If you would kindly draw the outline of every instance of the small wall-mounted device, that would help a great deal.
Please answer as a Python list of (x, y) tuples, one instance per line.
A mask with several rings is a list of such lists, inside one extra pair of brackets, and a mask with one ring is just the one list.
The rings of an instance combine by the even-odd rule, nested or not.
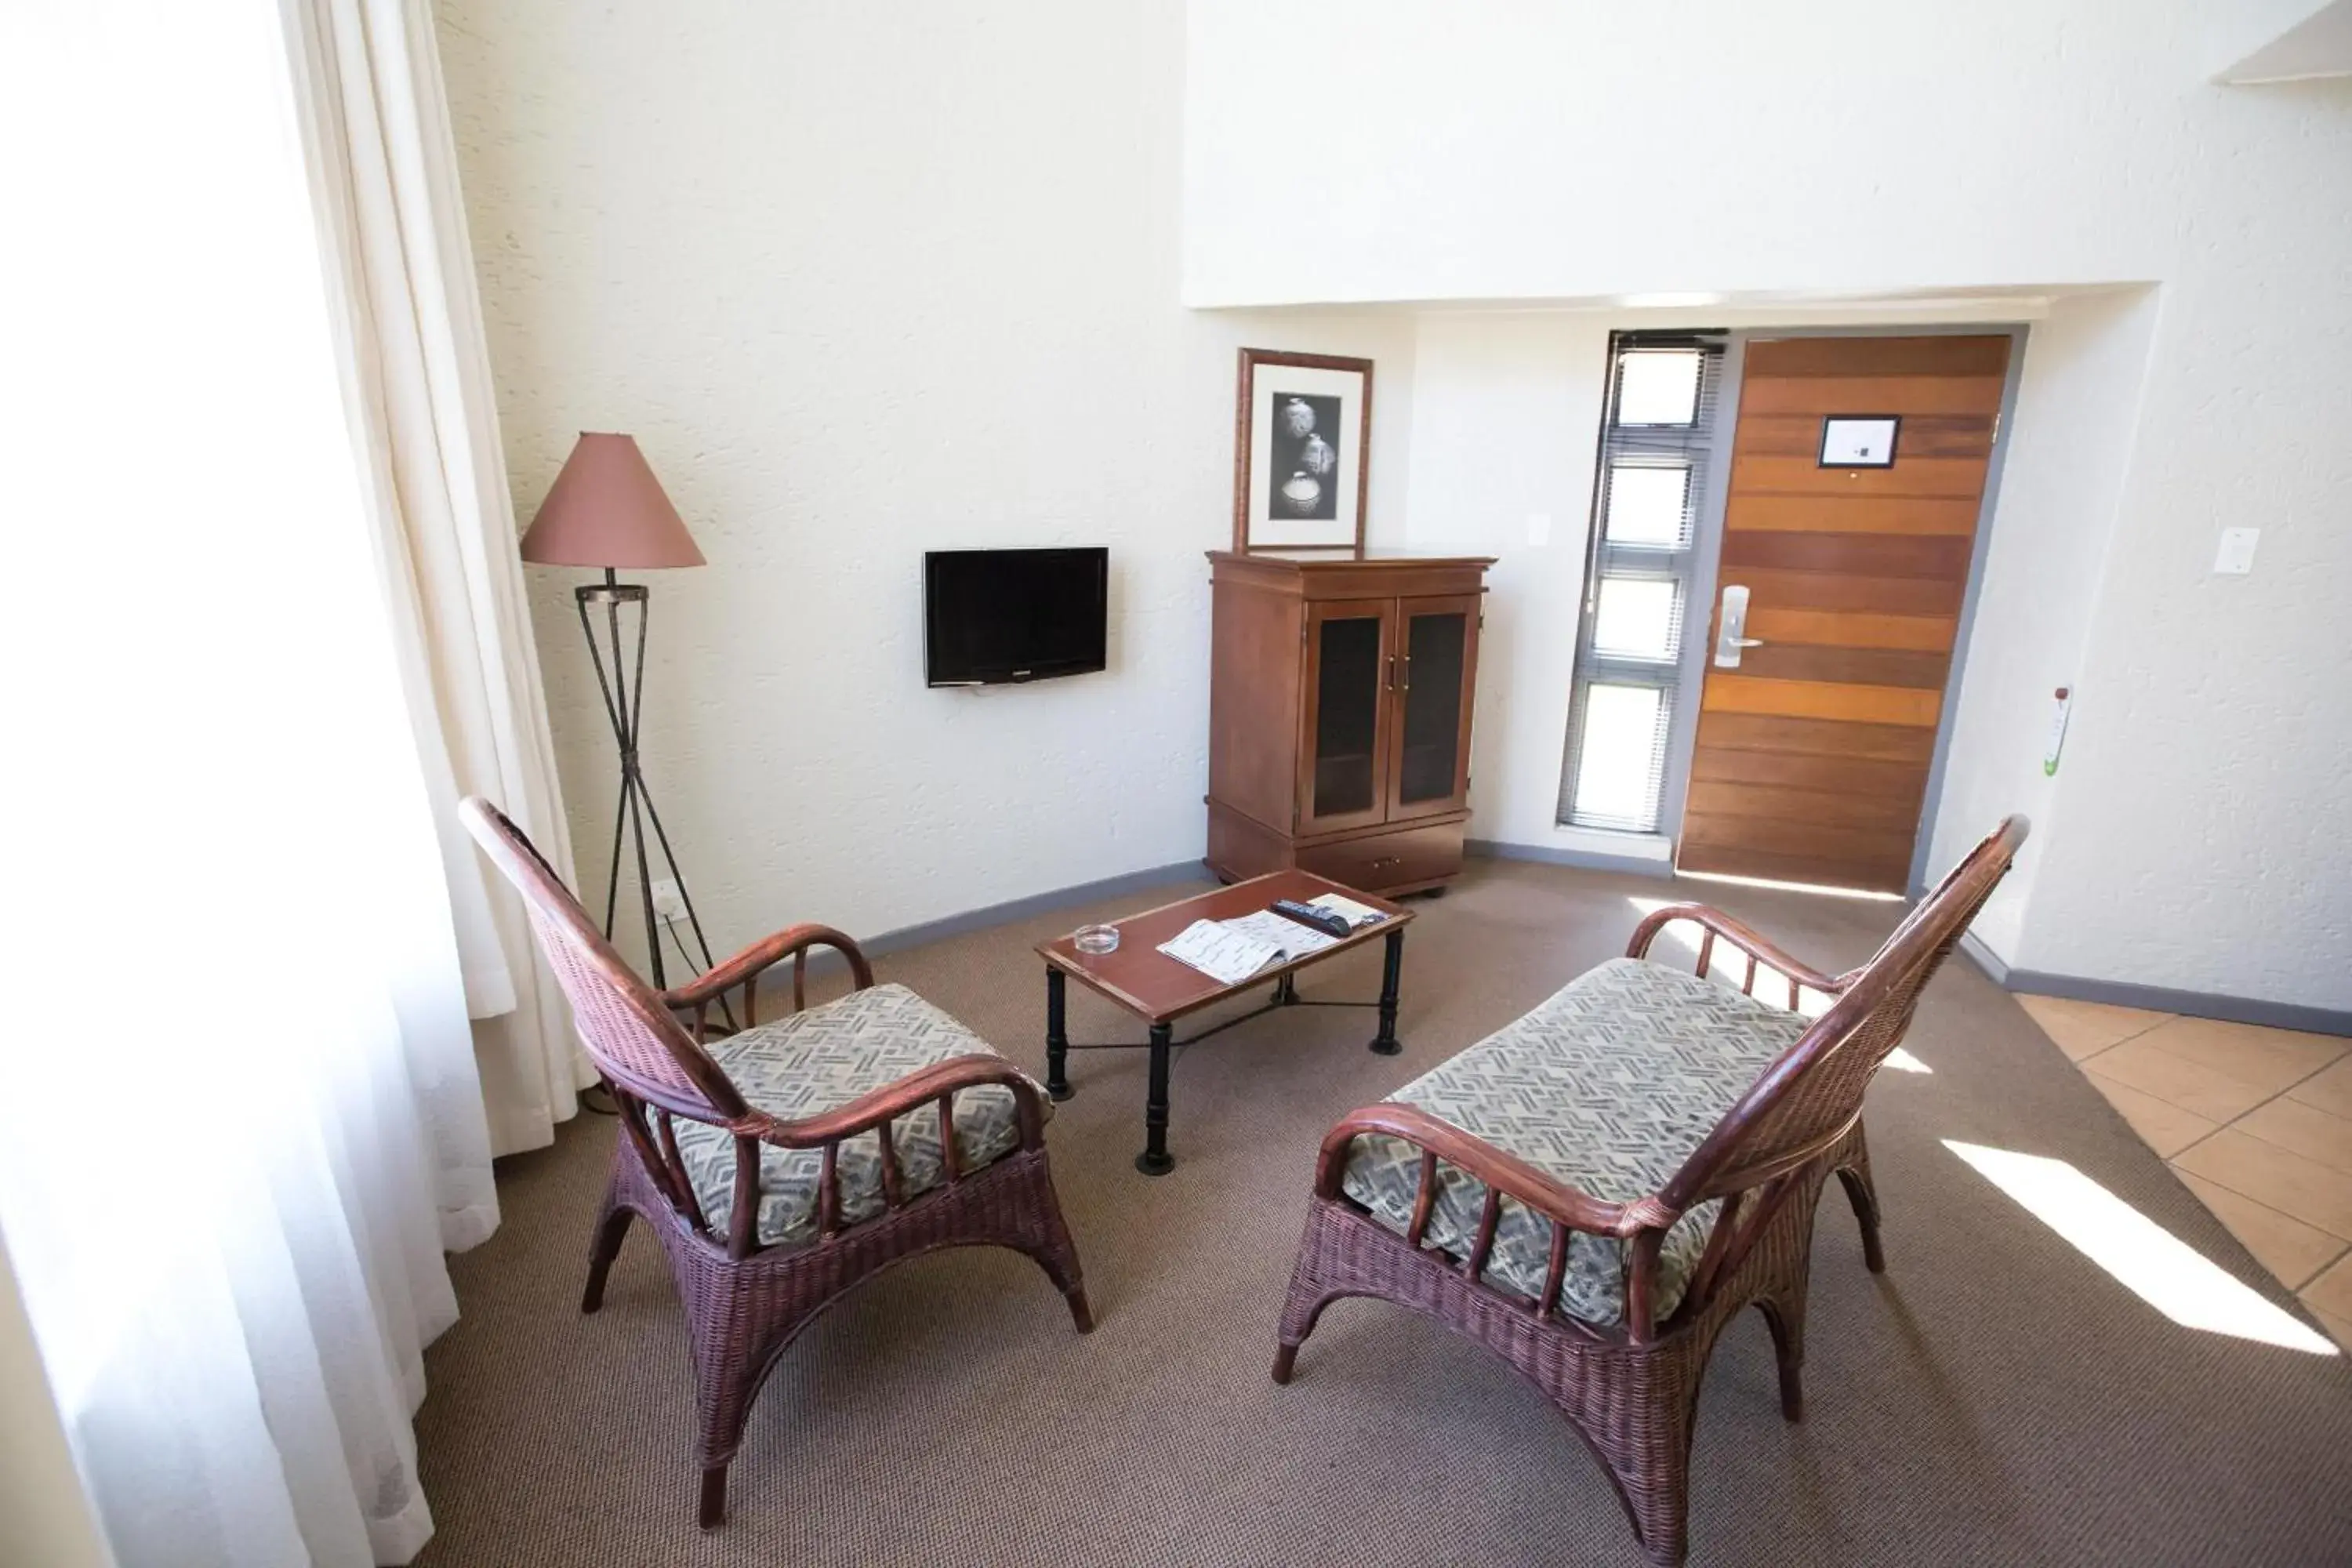
[(2043, 768), (2046, 776), (2053, 775), (2057, 770), (2071, 708), (2071, 688), (2060, 687), (2055, 689), (2053, 709), (2045, 750)]

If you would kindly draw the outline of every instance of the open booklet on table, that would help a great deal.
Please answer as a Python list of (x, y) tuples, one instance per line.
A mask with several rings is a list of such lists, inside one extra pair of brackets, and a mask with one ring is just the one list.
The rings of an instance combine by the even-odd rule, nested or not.
[[(1223, 921), (1197, 920), (1178, 935), (1160, 944), (1158, 950), (1227, 984), (1235, 984), (1276, 963), (1288, 962), (1333, 945), (1339, 939), (1266, 909)], [(1386, 918), (1379, 911), (1336, 895), (1324, 895), (1309, 902), (1338, 914), (1359, 929)]]

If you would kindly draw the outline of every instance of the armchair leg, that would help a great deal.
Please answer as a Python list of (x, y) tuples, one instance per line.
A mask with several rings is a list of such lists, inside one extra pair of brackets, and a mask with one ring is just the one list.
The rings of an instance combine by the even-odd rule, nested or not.
[(1801, 1292), (1790, 1302), (1766, 1300), (1757, 1303), (1769, 1328), (1774, 1345), (1784, 1419), (1794, 1424), (1803, 1420), (1802, 1367), (1805, 1300)]
[(1858, 1122), (1849, 1142), (1851, 1159), (1836, 1167), (1836, 1173), (1858, 1221), (1867, 1270), (1874, 1274), (1885, 1272), (1885, 1263), (1880, 1236), (1880, 1214), (1870, 1170), (1867, 1147), (1861, 1126)]
[(589, 1269), (581, 1309), (584, 1315), (599, 1310), (610, 1267), (617, 1257), (634, 1212), (608, 1198), (605, 1210), (600, 1217), (594, 1234)]
[(728, 1462), (722, 1462), (703, 1469), (701, 1473), (698, 1510), (698, 1525), (705, 1530), (715, 1529), (724, 1521)]

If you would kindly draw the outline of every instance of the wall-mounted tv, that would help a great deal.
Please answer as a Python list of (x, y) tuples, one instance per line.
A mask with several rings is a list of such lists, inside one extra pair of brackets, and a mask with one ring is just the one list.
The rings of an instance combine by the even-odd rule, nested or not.
[(925, 556), (927, 682), (933, 687), (971, 686), (1026, 681), (1103, 670), (1107, 663), (1107, 547), (929, 552)]

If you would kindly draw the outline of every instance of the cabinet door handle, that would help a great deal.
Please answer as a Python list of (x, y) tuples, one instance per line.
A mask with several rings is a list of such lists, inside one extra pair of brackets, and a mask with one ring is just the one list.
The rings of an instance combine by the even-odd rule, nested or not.
[(1410, 655), (1405, 655), (1402, 659), (1402, 678), (1398, 689), (1402, 691), (1409, 691), (1411, 688), (1410, 668)]
[(1391, 690), (1397, 689), (1397, 660), (1395, 656), (1390, 656), (1386, 662), (1386, 688)]

